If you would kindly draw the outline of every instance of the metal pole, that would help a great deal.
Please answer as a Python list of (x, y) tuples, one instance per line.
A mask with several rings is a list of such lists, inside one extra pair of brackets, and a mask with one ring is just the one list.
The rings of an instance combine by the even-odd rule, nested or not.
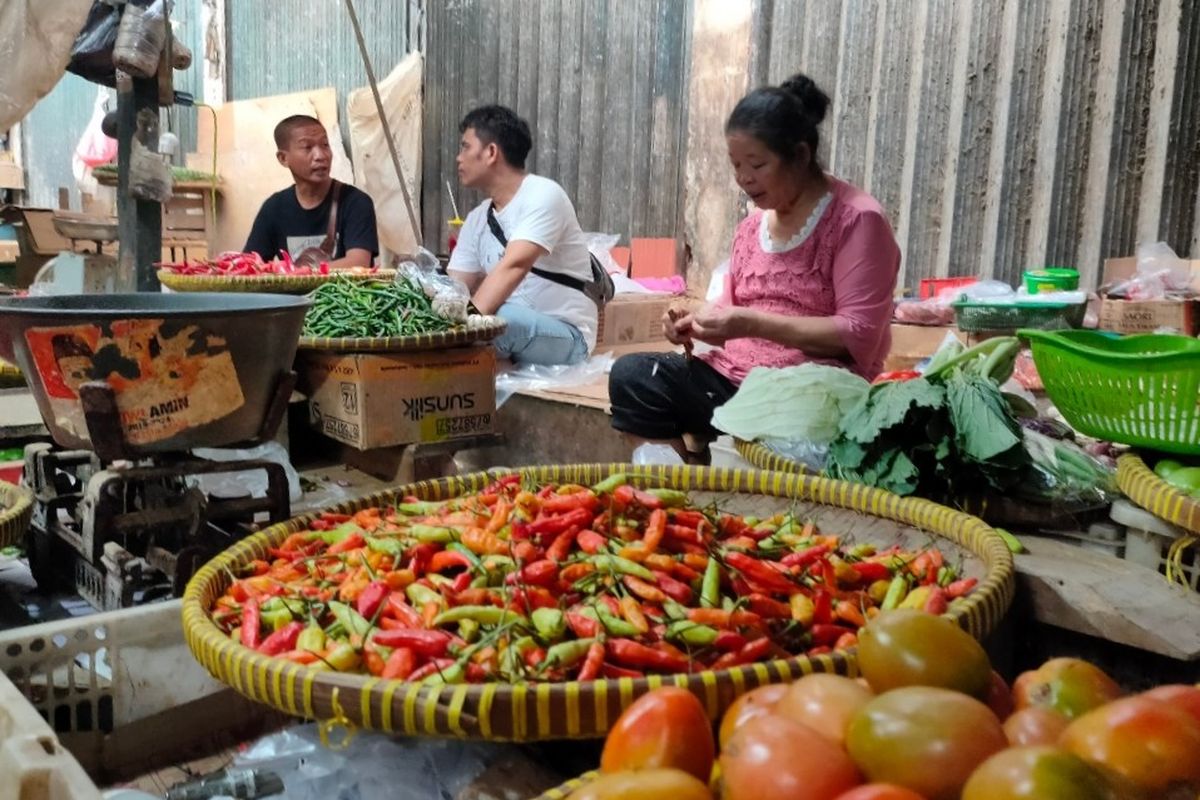
[(384, 110), (376, 79), (357, 15), (352, 0), (344, 0), (351, 20), (377, 110), (388, 145), (394, 167), (399, 181), (416, 244), (422, 247), (423, 238), (411, 197), (404, 176), (396, 145)]

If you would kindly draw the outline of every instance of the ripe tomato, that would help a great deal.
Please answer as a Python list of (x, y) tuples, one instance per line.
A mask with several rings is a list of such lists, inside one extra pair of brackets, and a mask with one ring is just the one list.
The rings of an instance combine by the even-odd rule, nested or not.
[(977, 697), (983, 697), (990, 682), (992, 670), (987, 656), (981, 645), (950, 619), (914, 610), (900, 609), (882, 613), (858, 633), (858, 656), (860, 669), (877, 694), (905, 686), (929, 686), (956, 690)]
[(681, 687), (663, 687), (641, 696), (622, 713), (607, 736), (601, 757), (601, 772), (614, 772), (652, 768), (673, 768), (685, 771), (702, 781), (707, 781), (711, 773), (715, 749), (711, 724), (703, 707), (697, 697)]
[(1035, 705), (1049, 707), (1072, 719), (1120, 697), (1122, 692), (1119, 686), (1104, 672), (1088, 662), (1073, 658), (1056, 658), (1048, 661), (1036, 670), (1022, 673), (1014, 683), (1013, 692), (1017, 710)]
[(770, 714), (748, 721), (734, 733), (720, 755), (723, 791), (721, 800), (827, 800), (857, 785), (861, 779), (853, 763), (843, 750), (812, 729), (791, 720)]
[(1077, 756), (1059, 748), (1042, 746), (1012, 748), (992, 756), (973, 773), (963, 790), (962, 800), (1022, 800), (1029, 798), (1040, 800), (1107, 800), (1111, 792), (1105, 780), (1098, 772)]
[(987, 690), (982, 698), (985, 703), (996, 715), (1002, 721), (1006, 720), (1014, 711), (1014, 702), (1011, 690), (1006, 682), (997, 672), (993, 670)]
[(820, 733), (839, 746), (844, 745), (846, 728), (851, 717), (875, 695), (853, 679), (835, 675), (816, 673), (804, 677), (792, 684), (776, 705), (773, 713), (806, 725)]
[(752, 690), (737, 697), (724, 714), (719, 727), (719, 743), (723, 748), (735, 730), (751, 719), (771, 712), (779, 701), (789, 690), (789, 684), (769, 684)]
[(908, 789), (890, 784), (872, 783), (863, 785), (837, 796), (836, 800), (925, 800), (922, 796)]
[(848, 728), (846, 742), (850, 755), (869, 780), (903, 786), (934, 800), (954, 800), (974, 769), (991, 755), (1008, 746), (1000, 722), (983, 703), (956, 691), (929, 687), (906, 687), (883, 694), (867, 703), (852, 719)]
[(1141, 696), (1165, 701), (1190, 714), (1200, 723), (1200, 687), (1181, 685), (1164, 685), (1145, 692)]
[(1118, 700), (1093, 710), (1073, 721), (1063, 733), (1060, 742), (1062, 747), (1090, 762), (1117, 774), (1139, 788), (1160, 792), (1177, 782), (1200, 787), (1200, 724), (1188, 712), (1162, 701), (1141, 695)]
[(1065, 716), (1051, 709), (1039, 706), (1032, 706), (1015, 712), (1002, 724), (1009, 743), (1014, 747), (1056, 744), (1070, 722)]
[(673, 800), (713, 800), (706, 784), (687, 773), (677, 769), (643, 769), (636, 771), (630, 771), (602, 774), (592, 781), (571, 793), (566, 800), (659, 800), (664, 797), (669, 797)]

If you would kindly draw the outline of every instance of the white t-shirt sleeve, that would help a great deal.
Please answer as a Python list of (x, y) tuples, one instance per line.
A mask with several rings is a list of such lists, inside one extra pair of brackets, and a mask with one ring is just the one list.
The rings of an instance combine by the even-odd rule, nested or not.
[(468, 216), (459, 232), (458, 241), (447, 265), (447, 269), (470, 273), (486, 271), (479, 252), (479, 244), (483, 217), (477, 208), (468, 214)]
[(511, 231), (506, 232), (509, 241), (528, 241), (541, 247), (552, 254), (563, 238), (570, 223), (574, 218), (574, 211), (567, 196), (560, 187), (550, 182), (538, 185), (537, 191), (522, 199), (522, 206)]

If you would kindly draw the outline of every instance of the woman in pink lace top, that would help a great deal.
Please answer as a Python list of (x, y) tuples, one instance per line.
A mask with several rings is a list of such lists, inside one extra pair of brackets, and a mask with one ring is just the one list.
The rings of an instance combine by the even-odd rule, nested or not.
[[(890, 345), (890, 323), (900, 252), (880, 203), (865, 192), (824, 172), (817, 162), (818, 130), (830, 100), (807, 76), (796, 75), (781, 86), (757, 89), (738, 102), (726, 125), (727, 146), (738, 184), (759, 209), (737, 226), (724, 293), (717, 302), (691, 313), (676, 312), (663, 319), (667, 339), (684, 346), (688, 354), (649, 353), (626, 356), (616, 361), (609, 379), (613, 426), (636, 440), (667, 441), (685, 456), (684, 433), (706, 442), (717, 435), (711, 424), (712, 411), (727, 401), (753, 367), (784, 367), (813, 362), (842, 366), (870, 380), (878, 373)], [(691, 359), (691, 345), (695, 340), (717, 347)]]

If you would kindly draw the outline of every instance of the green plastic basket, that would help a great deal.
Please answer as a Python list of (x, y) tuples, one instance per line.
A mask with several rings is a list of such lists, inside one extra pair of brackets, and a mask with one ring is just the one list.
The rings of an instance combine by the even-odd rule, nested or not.
[(1018, 334), (1030, 341), (1035, 364), (1049, 397), (1069, 423), (1083, 434), (1119, 443), (1186, 455), (1200, 455), (1200, 341), (1184, 336), (1150, 334), (1120, 337), (1088, 331), (1049, 332), (1023, 329)]
[(1086, 312), (1086, 302), (1078, 304), (1028, 301), (1018, 304), (1011, 303), (1003, 304), (978, 301), (961, 300), (953, 304), (956, 316), (956, 325), (960, 330), (968, 332), (1013, 331), (1026, 328), (1053, 330), (1077, 328), (1081, 326)]

